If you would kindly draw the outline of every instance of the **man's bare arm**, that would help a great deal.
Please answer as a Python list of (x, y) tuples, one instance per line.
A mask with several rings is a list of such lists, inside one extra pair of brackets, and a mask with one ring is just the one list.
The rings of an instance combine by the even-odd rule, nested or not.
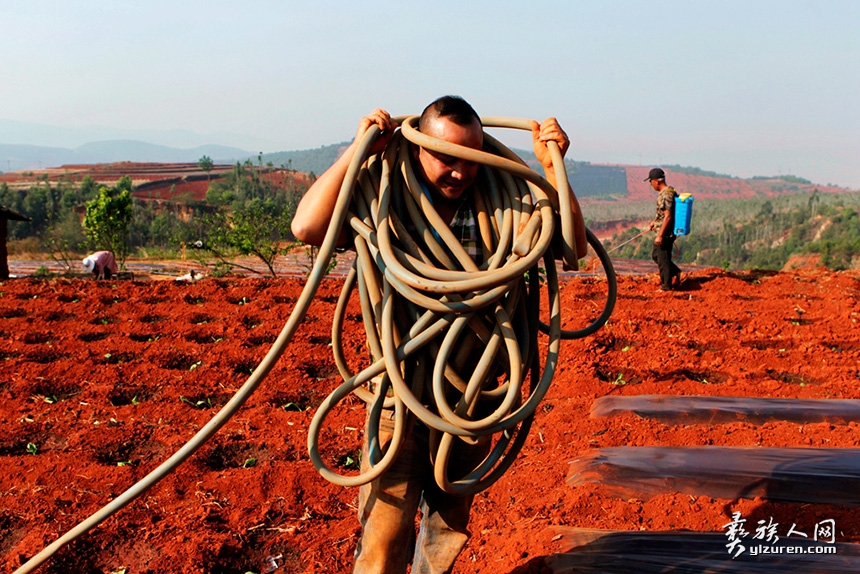
[[(377, 153), (383, 149), (389, 140), (396, 125), (392, 122), (389, 114), (385, 110), (377, 109), (361, 119), (354, 140), (337, 161), (316, 180), (304, 195), (297, 208), (291, 223), (291, 231), (296, 238), (307, 244), (318, 246), (322, 243), (331, 220), (339, 191), (343, 183), (345, 175), (353, 156), (359, 140), (372, 125), (377, 125), (382, 132), (371, 149), (371, 153)], [(338, 245), (345, 243), (345, 235), (342, 230)]]
[(664, 237), (668, 235), (668, 233), (670, 222), (670, 217), (671, 215), (670, 210), (663, 210), (664, 213), (662, 223), (654, 242), (655, 245), (661, 245)]

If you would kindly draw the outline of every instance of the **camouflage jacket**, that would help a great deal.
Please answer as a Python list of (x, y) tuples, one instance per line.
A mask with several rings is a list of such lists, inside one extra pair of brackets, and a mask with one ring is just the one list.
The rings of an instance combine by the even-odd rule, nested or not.
[(659, 193), (656, 204), (656, 215), (653, 224), (653, 229), (659, 233), (666, 213), (668, 211), (670, 219), (669, 225), (667, 229), (667, 237), (674, 235), (675, 199), (677, 193), (673, 187), (668, 186)]

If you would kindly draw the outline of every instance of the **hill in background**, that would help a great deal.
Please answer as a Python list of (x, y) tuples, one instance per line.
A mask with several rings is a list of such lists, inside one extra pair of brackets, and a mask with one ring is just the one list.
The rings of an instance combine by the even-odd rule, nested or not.
[(276, 152), (262, 155), (263, 163), (303, 172), (320, 175), (333, 164), (351, 142), (341, 142), (312, 149)]
[(53, 147), (11, 144), (0, 144), (0, 169), (7, 171), (22, 171), (48, 168), (71, 164), (95, 164), (123, 162), (196, 163), (204, 154), (219, 162), (231, 163), (235, 158), (251, 156), (249, 152), (238, 148), (218, 145), (206, 145), (185, 149), (176, 148), (132, 140), (107, 140), (84, 144), (75, 148)]
[[(124, 163), (122, 167), (134, 178), (135, 163), (194, 164), (204, 155), (223, 165), (250, 162), (306, 173), (321, 174), (336, 160), (349, 143), (344, 142), (308, 149), (254, 155), (246, 150), (228, 146), (208, 145), (184, 149), (152, 144), (134, 140), (110, 140), (89, 143), (73, 148), (0, 144), (0, 169), (6, 167), (8, 171), (43, 170), (53, 166)], [(812, 192), (816, 189), (823, 193), (842, 193), (850, 190), (836, 186), (818, 184), (797, 176), (762, 176), (745, 179), (692, 167), (664, 165), (668, 182), (680, 192), (692, 193), (699, 199), (740, 199)], [(567, 159), (566, 163), (572, 187), (581, 199), (651, 201), (655, 194), (644, 180), (651, 166), (599, 164)], [(530, 150), (514, 149), (516, 153), (533, 168), (541, 169)], [(3, 178), (8, 181), (10, 174)]]
[[(670, 165), (663, 166), (667, 174), (667, 180), (680, 192), (691, 193), (702, 199), (737, 199), (774, 196), (786, 194), (811, 193), (816, 189), (824, 193), (841, 193), (852, 190), (831, 185), (818, 184), (797, 176), (761, 176), (745, 179), (691, 167)], [(655, 194), (647, 182), (643, 182), (651, 166), (596, 164), (567, 159), (566, 163), (571, 185), (579, 198), (615, 200), (652, 200)], [(278, 166), (319, 175), (335, 161), (350, 142), (342, 142), (314, 149), (263, 154), (262, 161)], [(513, 149), (531, 167), (540, 171), (540, 167), (533, 153), (527, 150)]]

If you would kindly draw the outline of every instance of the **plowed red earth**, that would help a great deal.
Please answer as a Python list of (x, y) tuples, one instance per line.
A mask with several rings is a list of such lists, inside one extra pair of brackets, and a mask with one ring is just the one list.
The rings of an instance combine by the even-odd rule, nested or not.
[[(860, 510), (824, 505), (775, 504), (758, 499), (736, 501), (667, 493), (648, 500), (615, 498), (600, 484), (573, 487), (564, 482), (570, 460), (604, 446), (683, 445), (854, 447), (860, 443), (858, 424), (744, 423), (688, 425), (666, 424), (626, 415), (605, 420), (588, 417), (595, 399), (609, 395), (661, 394), (860, 399), (858, 372), (860, 361), (860, 277), (857, 272), (726, 272), (710, 269), (692, 273), (680, 292), (658, 293), (655, 275), (620, 277), (618, 304), (609, 324), (592, 337), (563, 343), (560, 368), (518, 461), (497, 484), (475, 498), (471, 526), (473, 537), (457, 562), (456, 572), (508, 573), (545, 572), (544, 557), (565, 549), (548, 526), (655, 531), (678, 529), (720, 532), (734, 511), (804, 528), (830, 517), (836, 521), (839, 542), (860, 542)], [(294, 280), (210, 279), (194, 283), (26, 279), (0, 283), (0, 568), (8, 573), (133, 484), (182, 446), (235, 392), (275, 339), (303, 285)], [(348, 572), (359, 529), (355, 514), (357, 490), (331, 485), (316, 473), (306, 454), (306, 431), (316, 405), (338, 382), (329, 347), (331, 318), (341, 281), (326, 280), (304, 324), (268, 379), (237, 415), (215, 437), (177, 471), (87, 535), (60, 551), (40, 571), (61, 573), (126, 572), (240, 573), (265, 571), (267, 557), (281, 555), (276, 572)], [(332, 415), (323, 449), (330, 466), (345, 465), (360, 446), (364, 408), (352, 400)], [(567, 328), (578, 328), (599, 312), (606, 286), (599, 278), (572, 278), (562, 288)], [(356, 300), (347, 312), (346, 347), (355, 366), (364, 362), (363, 332)]]

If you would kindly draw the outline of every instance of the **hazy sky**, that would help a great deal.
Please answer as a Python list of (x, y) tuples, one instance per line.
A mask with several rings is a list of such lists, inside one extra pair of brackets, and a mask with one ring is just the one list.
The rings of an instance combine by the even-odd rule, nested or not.
[[(464, 96), (481, 114), (536, 118), (556, 115), (573, 139), (569, 157), (593, 162), (689, 165), (739, 176), (789, 174), (860, 189), (860, 2), (855, 0), (629, 1), (380, 1), (92, 1), (0, 1), (0, 118), (68, 127), (98, 126), (139, 130), (177, 130), (204, 135), (200, 140), (267, 152), (310, 148), (350, 139), (360, 116), (379, 106), (395, 114), (417, 113), (436, 96), (449, 93)], [(191, 139), (178, 131), (148, 136), (149, 141), (171, 145)], [(527, 139), (502, 132), (502, 139), (519, 148)], [(9, 141), (0, 132), (0, 143), (41, 143)]]

